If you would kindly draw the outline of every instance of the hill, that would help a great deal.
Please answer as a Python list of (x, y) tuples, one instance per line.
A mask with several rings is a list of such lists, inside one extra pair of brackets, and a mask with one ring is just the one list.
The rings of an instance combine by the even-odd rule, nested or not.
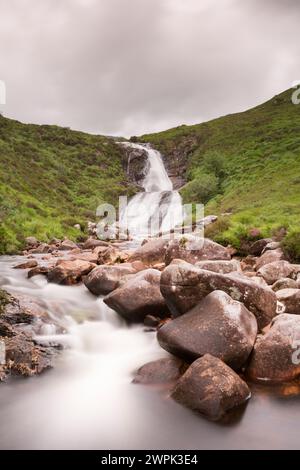
[(183, 175), (181, 192), (184, 202), (205, 203), (207, 213), (219, 215), (219, 221), (207, 230), (207, 235), (222, 243), (230, 243), (241, 250), (247, 242), (262, 236), (276, 235), (280, 238), (286, 234), (283, 244), (293, 258), (300, 259), (300, 105), (294, 105), (291, 100), (293, 90), (289, 90), (276, 96), (268, 102), (244, 112), (230, 115), (197, 125), (189, 126), (184, 125), (159, 133), (141, 136), (140, 140), (150, 143), (162, 152), (168, 169), (172, 176), (179, 178)]
[[(45, 242), (50, 238), (67, 236), (73, 239), (79, 238), (83, 235), (87, 220), (94, 220), (97, 206), (102, 202), (116, 203), (120, 194), (132, 194), (135, 189), (127, 182), (122, 150), (113, 140), (105, 137), (83, 133), (56, 126), (23, 124), (0, 115), (0, 253), (14, 252), (23, 247), (25, 237), (32, 235)], [(79, 223), (84, 231), (79, 231), (72, 226)]]

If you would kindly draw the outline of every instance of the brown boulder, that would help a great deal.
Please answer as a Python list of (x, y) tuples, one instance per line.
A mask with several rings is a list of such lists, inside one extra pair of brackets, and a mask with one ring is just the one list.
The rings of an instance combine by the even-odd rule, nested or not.
[(30, 269), (27, 274), (27, 277), (30, 278), (37, 275), (48, 275), (50, 268), (47, 266), (37, 266), (37, 267)]
[(136, 322), (142, 322), (146, 315), (155, 313), (158, 316), (164, 316), (168, 311), (165, 300), (160, 291), (160, 278), (161, 274), (159, 271), (152, 269), (147, 269), (135, 275), (123, 285), (109, 294), (104, 298), (104, 302), (122, 316), (129, 321)]
[(170, 383), (174, 382), (179, 379), (186, 369), (187, 365), (181, 360), (177, 358), (173, 357), (169, 357), (147, 363), (138, 369), (133, 380), (133, 383), (144, 384), (161, 384)]
[(236, 272), (236, 271), (240, 272), (241, 270), (240, 262), (236, 260), (228, 260), (230, 261), (222, 260), (212, 260), (210, 261), (202, 261), (195, 263), (195, 266), (200, 267), (198, 268), (203, 269), (224, 274), (228, 274), (232, 272)]
[(252, 255), (256, 256), (260, 256), (267, 245), (272, 242), (272, 239), (270, 238), (267, 238), (263, 239), (259, 239), (252, 243), (249, 249), (249, 254)]
[(132, 255), (129, 257), (129, 261), (141, 260), (145, 265), (152, 266), (160, 263), (164, 263), (166, 251), (169, 241), (162, 238), (150, 240), (134, 251)]
[(57, 284), (70, 285), (75, 284), (81, 281), (82, 277), (90, 272), (95, 266), (95, 265), (86, 261), (76, 260), (72, 261), (68, 260), (59, 260), (56, 265), (48, 274), (48, 280)]
[(49, 245), (45, 243), (41, 243), (37, 248), (31, 249), (30, 248), (29, 253), (36, 254), (44, 254), (49, 252), (50, 251), (50, 247)]
[(224, 416), (228, 411), (244, 403), (250, 398), (251, 394), (248, 386), (239, 376), (220, 360), (208, 354), (196, 360), (187, 370), (177, 383), (172, 393), (172, 398), (181, 404), (191, 409), (199, 412), (211, 420), (218, 420)]
[(220, 245), (208, 239), (204, 239), (200, 237), (182, 237), (181, 239), (177, 239), (170, 241), (166, 251), (165, 261), (166, 265), (170, 264), (175, 259), (181, 259), (190, 263), (193, 264), (200, 261), (207, 260), (230, 260), (231, 257), (227, 249)]
[(277, 291), (285, 289), (297, 289), (300, 287), (299, 283), (300, 282), (290, 278), (282, 278), (275, 282), (272, 286), (272, 290), (276, 292)]
[(243, 303), (256, 317), (259, 328), (265, 327), (272, 319), (276, 314), (276, 309), (277, 301), (275, 293), (268, 287), (261, 286), (248, 279), (231, 274), (225, 275), (204, 270), (190, 264), (176, 261), (176, 263), (170, 265), (162, 272), (161, 279), (161, 291), (166, 300), (168, 306), (173, 315), (177, 316), (187, 312), (200, 302), (206, 295), (215, 290), (221, 290), (227, 293), (232, 298)]
[(266, 382), (266, 381), (275, 382), (288, 381), (293, 379), (300, 375), (300, 356), (299, 352), (300, 338), (300, 318), (298, 315), (282, 314), (276, 317), (272, 322), (271, 327), (265, 335), (259, 335), (255, 344), (250, 364), (247, 371), (250, 378), (254, 380)]
[(256, 261), (255, 269), (258, 270), (267, 264), (284, 259), (284, 255), (282, 250), (280, 249), (275, 249), (277, 250), (272, 250), (266, 251), (263, 255), (259, 257)]
[(119, 287), (123, 284), (128, 280), (128, 276), (136, 274), (137, 270), (133, 268), (132, 264), (126, 263), (115, 265), (101, 265), (95, 268), (85, 277), (84, 282), (85, 286), (95, 295), (106, 295)]
[(89, 237), (84, 243), (82, 247), (85, 250), (92, 250), (97, 247), (99, 246), (103, 246), (105, 247), (109, 246), (109, 243), (105, 241)]
[(14, 265), (14, 269), (28, 269), (36, 267), (38, 264), (37, 260), (33, 259), (30, 259), (22, 263), (15, 266)]
[(276, 292), (276, 294), (278, 301), (282, 303), (284, 305), (285, 309), (284, 309), (286, 313), (295, 314), (300, 314), (300, 291), (299, 289), (287, 288), (288, 289), (283, 289)]
[(158, 330), (157, 337), (159, 343), (167, 351), (188, 361), (192, 361), (208, 353), (222, 360), (233, 368), (238, 369), (246, 362), (252, 350), (257, 334), (257, 323), (254, 315), (241, 303), (234, 300), (224, 292), (220, 291), (214, 291), (208, 295), (190, 311), (172, 321), (166, 323)]
[(94, 250), (98, 255), (98, 264), (102, 265), (103, 264), (108, 264), (123, 263), (128, 260), (128, 255), (125, 251), (120, 251), (116, 248), (110, 245), (107, 247), (98, 247)]
[(300, 266), (295, 265), (291, 264), (287, 261), (283, 260), (278, 260), (280, 261), (275, 261), (271, 263), (266, 264), (260, 268), (257, 272), (259, 276), (263, 277), (269, 285), (273, 284), (278, 280), (282, 278), (286, 278), (296, 276), (296, 273), (300, 271)]
[(78, 247), (76, 243), (70, 240), (66, 239), (60, 244), (61, 245), (57, 248), (60, 250), (66, 251), (69, 250), (77, 249)]

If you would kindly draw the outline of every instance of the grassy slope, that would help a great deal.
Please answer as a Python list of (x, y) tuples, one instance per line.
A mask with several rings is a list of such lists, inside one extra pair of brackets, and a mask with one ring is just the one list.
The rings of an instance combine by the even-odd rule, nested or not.
[[(291, 101), (292, 90), (288, 90), (264, 104), (245, 112), (227, 116), (202, 124), (191, 126), (182, 126), (156, 134), (142, 136), (142, 140), (150, 142), (164, 153), (167, 158), (171, 158), (175, 147), (188, 147), (186, 162), (188, 180), (192, 180), (212, 152), (216, 152), (224, 158), (225, 177), (221, 181), (218, 195), (214, 195), (206, 204), (206, 213), (215, 213), (219, 215), (230, 211), (233, 215), (221, 217), (209, 234), (218, 240), (231, 243), (238, 247), (242, 241), (256, 236), (251, 229), (256, 228), (260, 229), (260, 235), (266, 236), (276, 232), (278, 228), (285, 227), (289, 232), (286, 242), (293, 254), (300, 258), (300, 106), (295, 106)], [(182, 191), (185, 202), (202, 202), (193, 200), (195, 192), (188, 189), (193, 187), (189, 182)], [(193, 185), (197, 186), (197, 178)]]
[(122, 165), (122, 155), (118, 146), (110, 139), (100, 136), (90, 135), (55, 126), (42, 126), (23, 124), (0, 116), (0, 253), (15, 251), (23, 246), (24, 237), (33, 235), (45, 241), (52, 237), (62, 237), (66, 235), (74, 239), (81, 233), (72, 227), (76, 223), (86, 224), (87, 220), (94, 220), (97, 206), (102, 202), (116, 203), (119, 194), (130, 194), (133, 189), (128, 185)]

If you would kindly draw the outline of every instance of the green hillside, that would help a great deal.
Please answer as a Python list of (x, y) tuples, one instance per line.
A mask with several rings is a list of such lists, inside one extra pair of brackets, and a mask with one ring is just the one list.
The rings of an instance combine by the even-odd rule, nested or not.
[(263, 236), (274, 235), (288, 231), (283, 243), (293, 258), (300, 258), (300, 107), (291, 102), (292, 90), (288, 90), (269, 101), (248, 111), (219, 118), (206, 123), (190, 126), (182, 126), (160, 133), (142, 136), (142, 140), (149, 142), (162, 151), (168, 166), (185, 170), (187, 184), (180, 190), (185, 202), (201, 202), (206, 204), (206, 213), (219, 215), (219, 221), (207, 230), (207, 234), (220, 242), (229, 243), (240, 248), (248, 241)]
[(119, 194), (132, 194), (133, 188), (128, 185), (122, 163), (122, 152), (112, 139), (78, 132), (55, 126), (43, 126), (24, 124), (0, 116), (0, 253), (16, 251), (23, 246), (24, 237), (33, 235), (41, 240), (46, 241), (53, 237), (67, 236), (76, 239), (84, 234), (73, 227), (77, 222), (84, 228), (88, 220), (94, 220), (97, 206), (104, 201), (116, 204)]

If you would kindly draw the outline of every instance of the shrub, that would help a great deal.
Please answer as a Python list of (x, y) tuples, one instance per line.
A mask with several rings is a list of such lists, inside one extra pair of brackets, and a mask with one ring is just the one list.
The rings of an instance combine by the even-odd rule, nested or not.
[(300, 228), (296, 229), (291, 229), (281, 243), (284, 251), (291, 259), (297, 262), (300, 262)]
[(217, 194), (218, 190), (218, 178), (213, 174), (207, 174), (203, 173), (198, 175), (195, 179), (188, 183), (181, 189), (181, 193), (184, 203), (188, 203), (192, 201), (199, 204), (206, 204), (211, 198)]

